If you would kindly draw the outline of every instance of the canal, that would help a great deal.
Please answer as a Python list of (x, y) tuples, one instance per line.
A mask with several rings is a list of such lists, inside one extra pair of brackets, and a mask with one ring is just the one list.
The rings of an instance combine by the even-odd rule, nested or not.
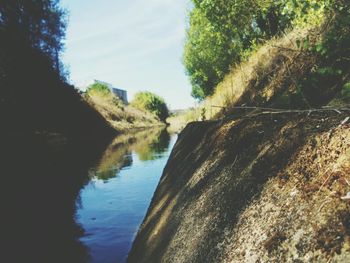
[(125, 262), (126, 258), (139, 227), (146, 213), (152, 197), (169, 156), (171, 150), (175, 142), (176, 136), (169, 135), (166, 130), (145, 130), (137, 133), (119, 136), (108, 146), (98, 164), (89, 171), (90, 180), (81, 191), (78, 199), (77, 222), (84, 229), (84, 234), (80, 240), (88, 250), (89, 262)]

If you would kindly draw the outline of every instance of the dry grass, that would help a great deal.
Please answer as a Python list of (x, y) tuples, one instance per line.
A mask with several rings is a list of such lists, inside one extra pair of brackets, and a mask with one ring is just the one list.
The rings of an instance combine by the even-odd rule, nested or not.
[(298, 92), (297, 86), (298, 81), (304, 76), (313, 70), (317, 62), (317, 58), (310, 52), (297, 45), (298, 40), (302, 41), (308, 37), (311, 45), (317, 42), (322, 38), (323, 26), (322, 26), (300, 29), (296, 29), (277, 38), (272, 39), (253, 52), (247, 60), (237, 65), (234, 65), (221, 83), (216, 88), (215, 93), (200, 104), (197, 108), (188, 110), (187, 112), (168, 118), (168, 122), (173, 130), (180, 130), (190, 122), (200, 120), (208, 120), (220, 118), (237, 113), (236, 106), (280, 106), (282, 96), (287, 98), (283, 105), (284, 109), (297, 107), (287, 99)]
[(166, 120), (169, 125), (168, 130), (172, 133), (181, 131), (188, 123), (195, 121), (201, 120), (201, 109), (199, 108), (191, 108), (184, 112), (175, 115), (170, 117)]
[(286, 34), (279, 38), (275, 38), (267, 42), (252, 54), (248, 60), (232, 67), (232, 68), (223, 81), (217, 86), (214, 94), (202, 103), (201, 108), (204, 108), (206, 119), (212, 119), (222, 117), (233, 111), (233, 107), (243, 105), (248, 106), (258, 106), (272, 104), (275, 99), (286, 92), (296, 92), (296, 84), (297, 80), (311, 70), (317, 59), (307, 52), (297, 46), (297, 40), (301, 40), (308, 36), (311, 43), (316, 42), (321, 36), (319, 28), (294, 30)]
[(349, 125), (335, 125), (334, 127), (323, 132), (319, 132), (309, 137), (304, 146), (299, 149), (288, 162), (288, 164), (266, 183), (262, 192), (240, 215), (234, 234), (228, 239), (231, 244), (226, 250), (225, 262), (249, 262), (258, 257), (261, 262), (349, 262), (350, 230), (350, 222), (349, 205), (340, 199), (349, 191), (349, 160), (350, 132)]
[(280, 95), (287, 91), (292, 93), (296, 91), (296, 84), (298, 77), (302, 76), (312, 68), (315, 63), (315, 59), (296, 45), (297, 41), (309, 36), (313, 43), (319, 36), (319, 30), (311, 29), (305, 29), (301, 30), (295, 30), (279, 38), (275, 38), (269, 41), (251, 54), (248, 60), (237, 65), (234, 65), (224, 79), (216, 88), (215, 93), (204, 101), (195, 109), (191, 109), (182, 114), (167, 119), (171, 126), (183, 128), (188, 122), (199, 120), (207, 120), (221, 118), (233, 112), (235, 106), (260, 106), (268, 104)]
[(164, 125), (152, 114), (135, 108), (129, 105), (125, 105), (114, 95), (110, 93), (103, 93), (96, 91), (92, 91), (85, 95), (86, 101), (105, 117), (106, 120), (117, 130), (123, 132), (132, 129), (137, 129), (149, 127), (154, 126), (160, 126)]
[[(302, 40), (309, 36), (311, 45), (316, 42), (322, 37), (321, 30), (322, 26), (315, 28), (307, 28), (294, 30), (278, 38), (275, 38), (267, 42), (253, 53), (245, 62), (233, 66), (222, 82), (216, 88), (215, 93), (204, 101), (194, 109), (189, 109), (187, 112), (168, 118), (167, 121), (172, 129), (176, 131), (183, 129), (189, 122), (200, 120), (208, 120), (221, 118), (233, 114), (238, 111), (234, 107), (241, 106), (272, 106), (283, 96), (289, 96), (296, 93), (298, 80), (311, 71), (317, 62), (315, 57), (297, 45), (297, 40)], [(291, 108), (296, 106), (287, 103), (284, 107)]]

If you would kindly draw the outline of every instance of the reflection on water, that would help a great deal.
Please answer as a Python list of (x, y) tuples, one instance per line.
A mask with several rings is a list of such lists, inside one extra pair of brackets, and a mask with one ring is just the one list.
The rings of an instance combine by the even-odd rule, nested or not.
[(117, 138), (110, 144), (100, 138), (96, 141), (82, 139), (71, 141), (54, 134), (12, 135), (0, 136), (1, 183), (0, 187), (1, 213), (0, 217), (1, 245), (0, 262), (32, 262), (41, 263), (72, 262), (77, 263), (90, 261), (95, 262), (122, 262), (131, 244), (133, 236), (142, 220), (158, 181), (172, 143), (168, 134), (160, 130), (156, 131), (146, 131)]
[(174, 140), (165, 130), (149, 130), (131, 134), (119, 136), (111, 143), (104, 153), (98, 165), (90, 171), (91, 180), (81, 192), (80, 201), (81, 206), (78, 212), (78, 220), (86, 232), (81, 240), (89, 249), (92, 262), (124, 262), (138, 228), (146, 212), (172, 147)]
[(135, 152), (140, 160), (145, 161), (158, 159), (163, 157), (163, 153), (167, 151), (170, 141), (170, 134), (164, 129), (152, 129), (150, 130), (140, 131), (136, 133), (121, 135), (115, 138), (105, 151), (98, 166), (90, 173), (102, 180), (107, 180), (117, 176), (120, 170), (127, 167), (132, 166), (132, 152)]

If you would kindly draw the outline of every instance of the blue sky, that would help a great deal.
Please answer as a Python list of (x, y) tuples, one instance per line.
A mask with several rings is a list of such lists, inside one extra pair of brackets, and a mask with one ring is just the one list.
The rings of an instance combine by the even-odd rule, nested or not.
[(185, 35), (186, 15), (190, 5), (189, 0), (61, 0), (62, 6), (69, 10), (69, 22), (67, 32), (65, 50), (62, 61), (69, 66), (71, 82), (79, 87), (84, 87), (94, 79), (105, 81), (110, 83), (117, 87), (127, 90), (129, 99), (138, 91), (148, 90), (162, 96), (166, 101), (171, 109), (180, 109), (193, 106), (194, 102), (190, 95), (191, 88), (181, 61)]

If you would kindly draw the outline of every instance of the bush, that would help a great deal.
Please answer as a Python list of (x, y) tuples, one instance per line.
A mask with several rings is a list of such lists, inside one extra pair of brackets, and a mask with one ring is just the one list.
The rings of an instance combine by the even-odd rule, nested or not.
[(327, 11), (328, 20), (324, 27), (324, 34), (322, 39), (313, 45), (309, 45), (309, 41), (307, 39), (303, 41), (307, 48), (307, 52), (318, 58), (318, 63), (314, 66), (314, 70), (300, 83), (302, 91), (309, 102), (311, 106), (320, 106), (328, 103), (333, 98), (335, 94), (339, 93), (344, 85), (346, 91), (346, 87), (345, 83), (349, 80), (350, 60), (350, 3), (345, 0), (330, 0), (325, 7)]
[(169, 111), (167, 106), (163, 98), (162, 98), (157, 95), (150, 92), (138, 92), (131, 103), (131, 105), (138, 109), (145, 110), (150, 112), (156, 116), (162, 121), (165, 122), (166, 119), (169, 115)]
[(110, 94), (111, 92), (109, 88), (105, 85), (100, 83), (95, 83), (93, 84), (92, 84), (88, 87), (86, 91), (88, 94), (92, 92), (98, 92), (102, 94)]

